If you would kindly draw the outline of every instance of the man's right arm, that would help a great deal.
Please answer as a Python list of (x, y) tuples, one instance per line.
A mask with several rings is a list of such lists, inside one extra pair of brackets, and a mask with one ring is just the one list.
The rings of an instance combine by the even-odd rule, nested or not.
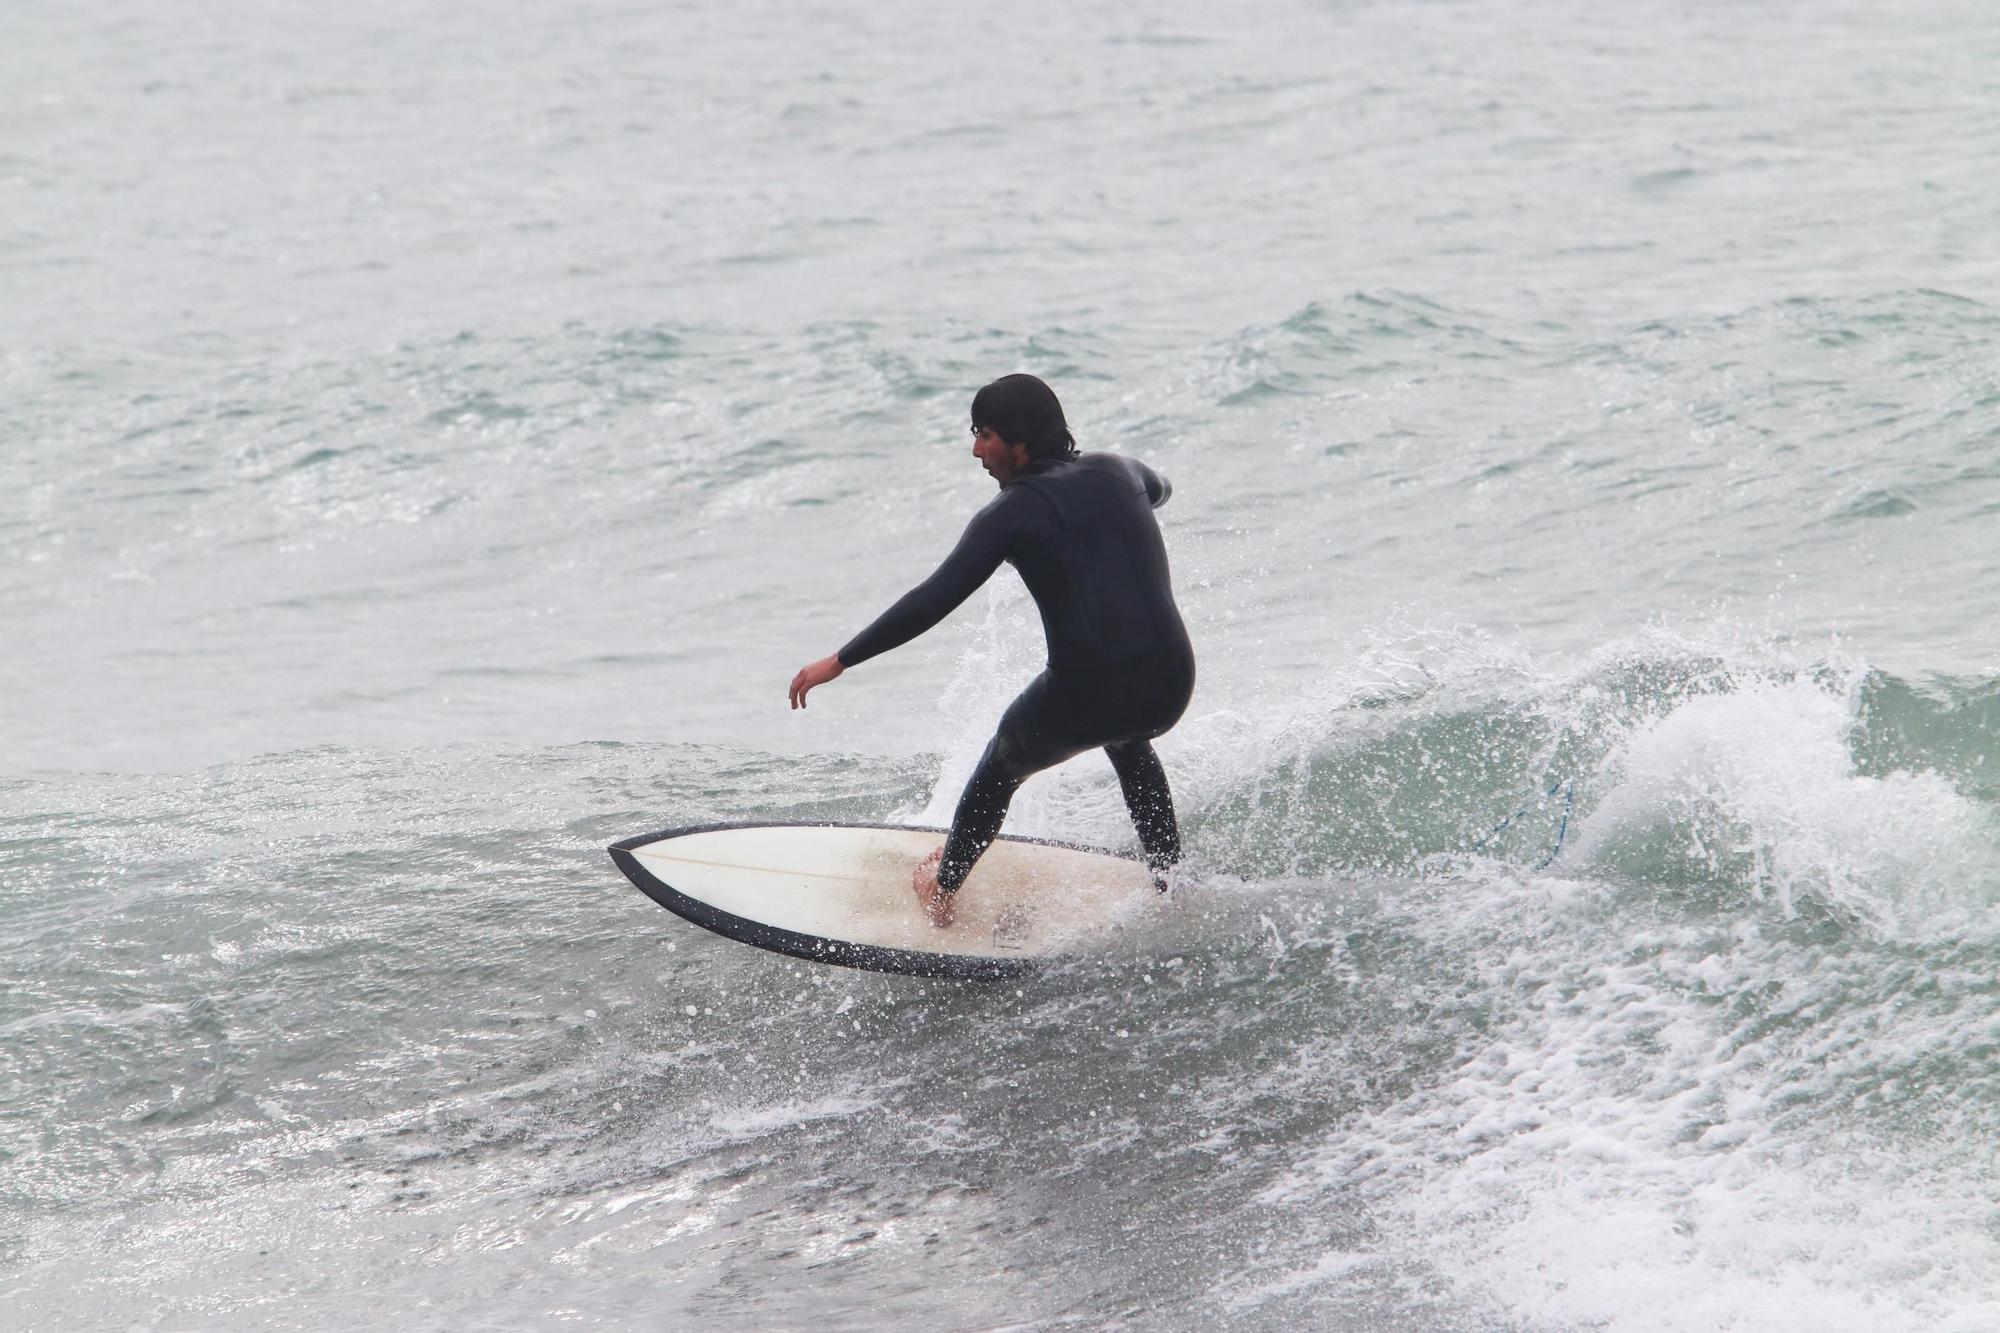
[(1128, 459), (1137, 470), (1147, 495), (1150, 506), (1155, 509), (1164, 505), (1172, 495), (1172, 487), (1168, 479), (1145, 464), (1135, 459)]
[(968, 525), (957, 545), (933, 574), (899, 600), (835, 654), (842, 667), (851, 667), (903, 644), (934, 627), (989, 578), (1006, 556), (1006, 522), (1002, 515), (1004, 495), (980, 511)]

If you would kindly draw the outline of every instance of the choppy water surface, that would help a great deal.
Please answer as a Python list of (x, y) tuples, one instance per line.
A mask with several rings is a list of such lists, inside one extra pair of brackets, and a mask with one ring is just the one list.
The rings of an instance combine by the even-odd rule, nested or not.
[[(27, 7), (0, 58), (0, 881), (0, 1314), (32, 1329), (417, 1327), (1213, 1327), (1384, 1330), (1980, 1330), (2000, 1326), (2000, 920), (2000, 385), (1995, 213), (2000, 21), (1983, 6), (1585, 6), (1500, 1), (1265, 9), (639, 7)], [(999, 988), (821, 970), (707, 937), (657, 910), (615, 876), (603, 844), (654, 828), (729, 818), (944, 819), (993, 719), (1039, 662), (1032, 607), (1005, 574), (935, 634), (784, 709), (783, 685), (929, 568), (988, 489), (963, 440), (970, 391), (1015, 368), (1055, 382), (1085, 446), (1138, 452), (1175, 479), (1164, 522), (1203, 677), (1189, 717), (1162, 745), (1191, 847), (1186, 889), (1093, 956)], [(1107, 765), (1083, 760), (1026, 788), (1013, 828), (1123, 847), (1132, 839)]]

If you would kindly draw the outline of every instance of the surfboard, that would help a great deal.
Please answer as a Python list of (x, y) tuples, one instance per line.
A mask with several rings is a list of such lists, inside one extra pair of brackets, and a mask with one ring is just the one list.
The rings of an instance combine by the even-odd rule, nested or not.
[(626, 839), (608, 848), (614, 863), (659, 905), (717, 934), (778, 953), (847, 967), (939, 977), (996, 978), (1022, 974), (1108, 934), (1123, 916), (1157, 896), (1144, 863), (1109, 851), (1004, 834), (990, 846), (956, 895), (954, 925), (940, 930), (923, 915), (910, 886), (913, 866), (943, 844), (947, 830), (890, 825), (738, 823), (669, 830)]

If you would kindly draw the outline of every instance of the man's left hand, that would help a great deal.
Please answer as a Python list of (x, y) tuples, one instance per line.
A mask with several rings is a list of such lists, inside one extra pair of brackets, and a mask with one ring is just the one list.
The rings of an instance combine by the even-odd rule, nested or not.
[(793, 679), (789, 691), (790, 707), (795, 710), (806, 707), (806, 697), (809, 690), (837, 678), (845, 669), (836, 654), (812, 663), (800, 669)]

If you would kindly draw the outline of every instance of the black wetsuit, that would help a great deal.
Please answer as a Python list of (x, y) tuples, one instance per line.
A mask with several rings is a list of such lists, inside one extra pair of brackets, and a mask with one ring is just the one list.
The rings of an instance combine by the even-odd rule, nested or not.
[(851, 667), (924, 633), (960, 604), (1004, 562), (1014, 565), (1039, 607), (1048, 645), (1048, 666), (1009, 707), (960, 800), (938, 874), (941, 888), (955, 892), (998, 831), (1013, 795), (1025, 778), (1091, 748), (1103, 747), (1112, 761), (1148, 861), (1158, 878), (1180, 857), (1178, 830), (1165, 773), (1149, 742), (1176, 724), (1191, 697), (1195, 664), (1186, 631), (1173, 599), (1164, 544), (1151, 511), (1169, 498), (1169, 484), (1145, 465), (1122, 455), (1097, 453), (1042, 460), (1014, 479), (971, 520), (957, 546), (938, 569), (838, 652), (842, 666)]

